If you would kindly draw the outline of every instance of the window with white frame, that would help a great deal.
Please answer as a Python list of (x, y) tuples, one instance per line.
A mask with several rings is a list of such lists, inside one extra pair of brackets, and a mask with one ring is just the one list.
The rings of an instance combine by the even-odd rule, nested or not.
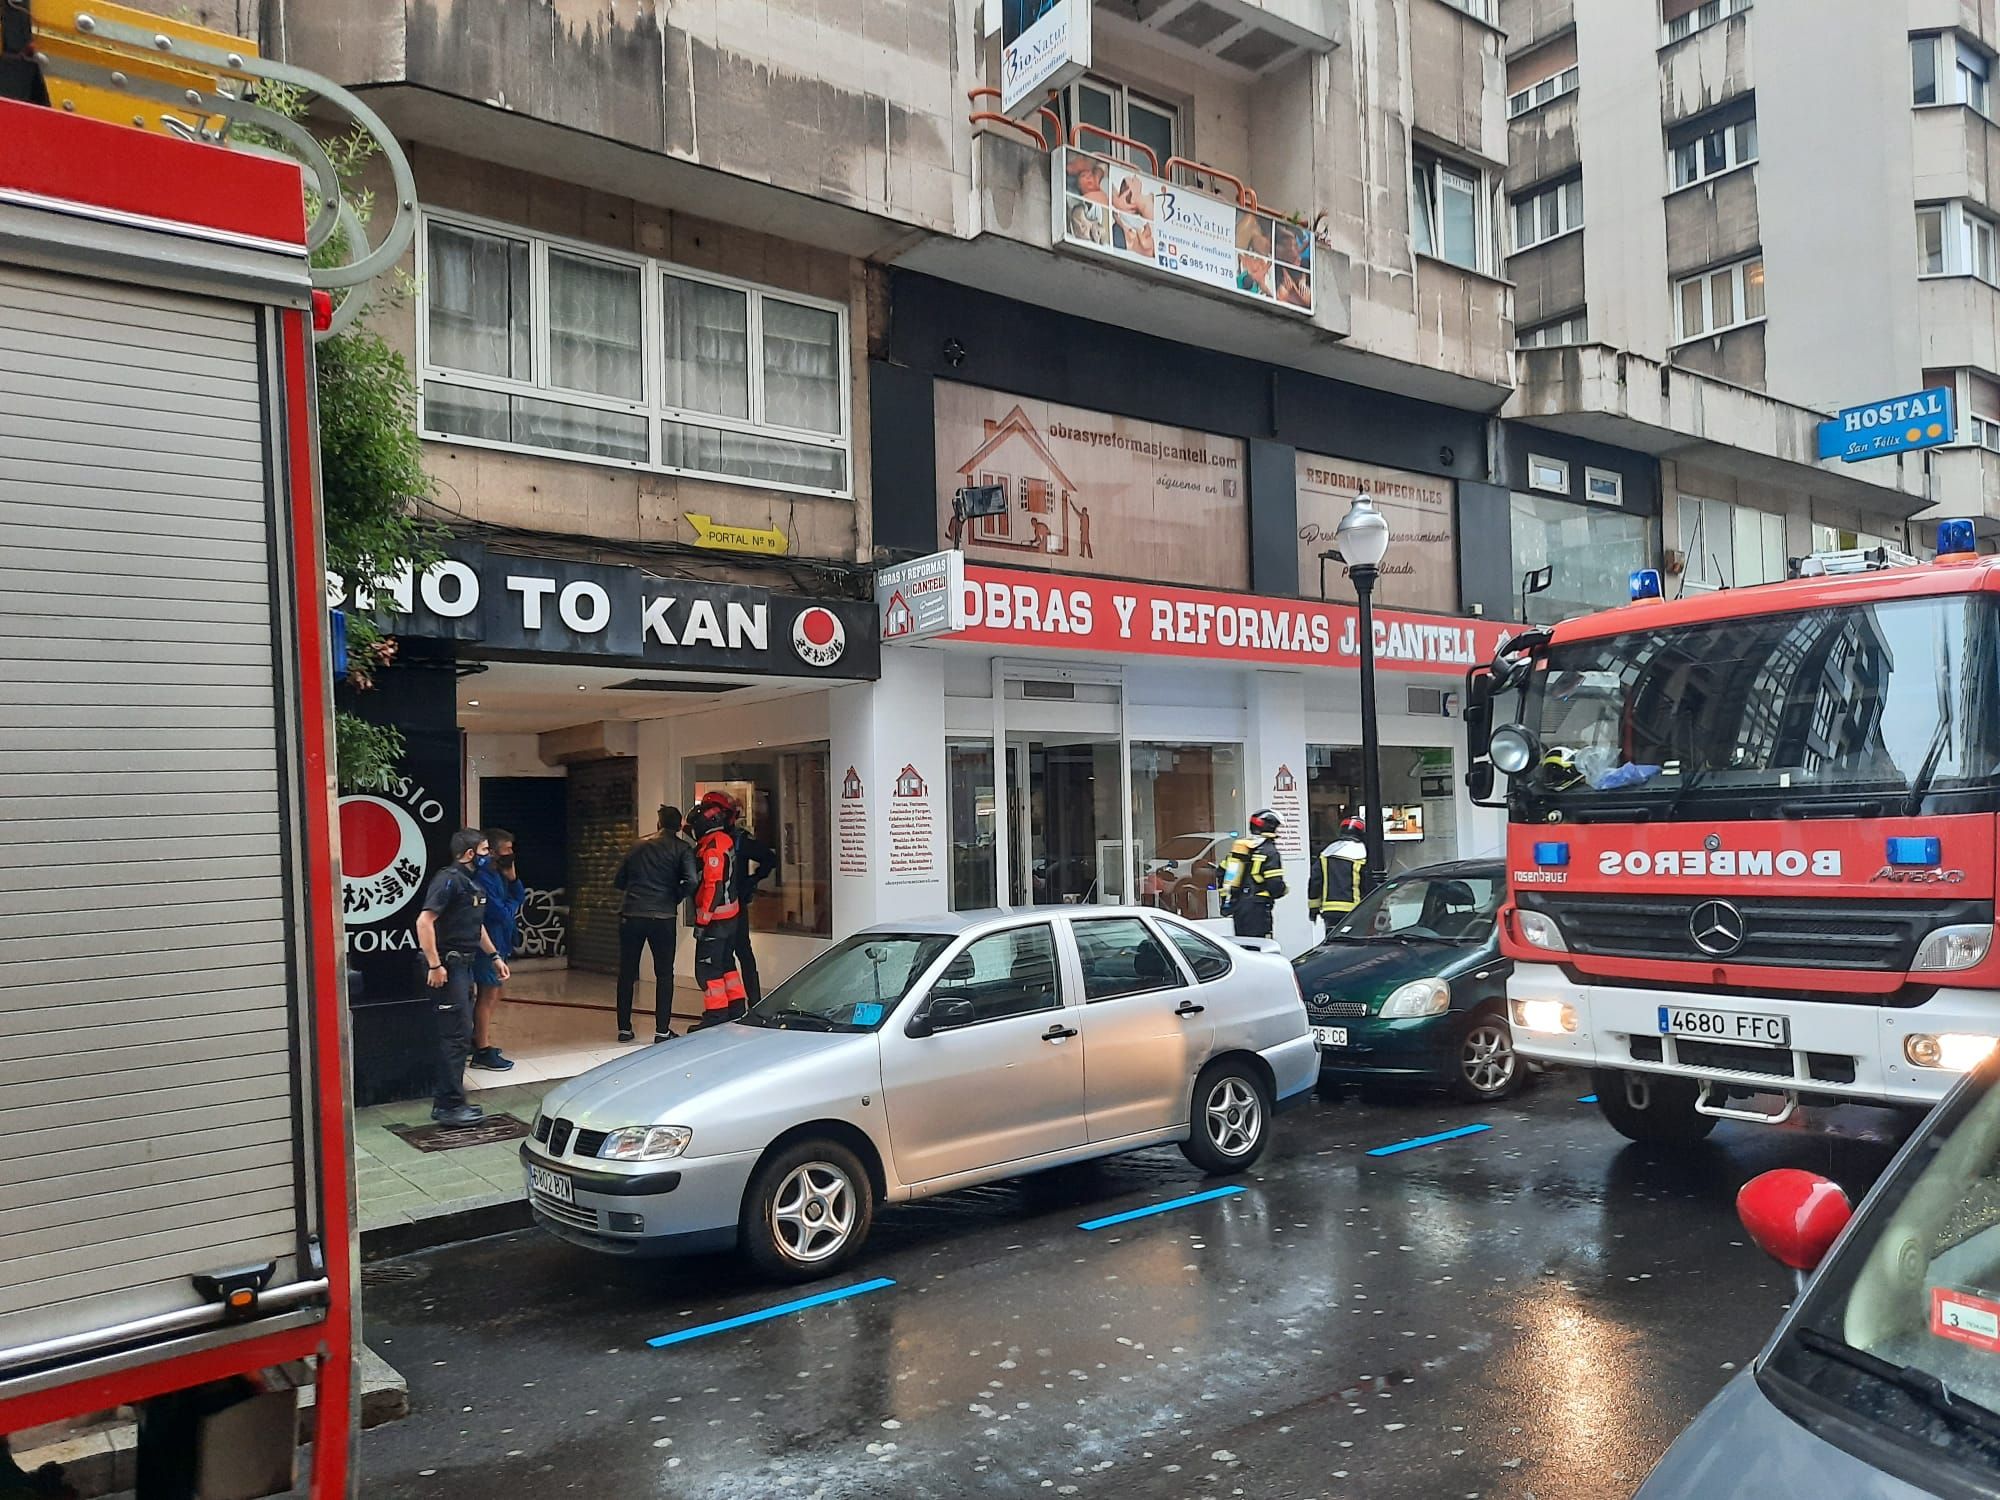
[(1548, 186), (1514, 198), (1512, 202), (1515, 251), (1520, 251), (1583, 227), (1583, 198), (1580, 177)]
[(1664, 40), (1670, 44), (1750, 8), (1752, 0), (1665, 0), (1663, 7), (1663, 22)]
[(427, 214), (423, 220), (425, 278), (421, 293), (421, 425), (424, 435), (816, 493), (851, 494), (848, 358), (844, 307), (672, 265), (468, 220)]
[(1683, 587), (1702, 591), (1782, 581), (1788, 574), (1783, 516), (1745, 506), (1681, 495), (1677, 504), (1680, 550), (1683, 556)]
[(1508, 98), (1508, 118), (1515, 118), (1576, 90), (1579, 84), (1579, 71), (1577, 65), (1572, 65), (1512, 94)]
[(1066, 130), (1073, 137), (1078, 124), (1092, 126), (1138, 142), (1148, 148), (1154, 159), (1150, 168), (1144, 154), (1084, 131), (1081, 147), (1130, 160), (1132, 164), (1164, 176), (1168, 161), (1181, 152), (1179, 111), (1173, 106), (1111, 79), (1093, 74), (1076, 80), (1057, 97), (1057, 109)]
[(1482, 250), (1484, 236), (1482, 203), (1485, 193), (1482, 171), (1419, 149), (1412, 158), (1412, 235), (1415, 252), (1477, 271), (1485, 270), (1489, 260)]
[(1496, 0), (1444, 0), (1451, 6), (1474, 16), (1490, 25), (1496, 25)]
[(1916, 212), (1920, 276), (1972, 275), (1993, 284), (2000, 284), (2000, 262), (1996, 262), (1995, 225), (1962, 201), (1920, 205)]
[(1622, 473), (1594, 467), (1587, 467), (1585, 471), (1585, 497), (1596, 502), (1621, 506), (1624, 502)]
[(1992, 55), (1970, 40), (1952, 31), (1914, 34), (1910, 38), (1912, 93), (1913, 105), (1965, 105), (1990, 118)]
[(1671, 186), (1677, 190), (1723, 174), (1758, 160), (1757, 120), (1752, 116), (1726, 123), (1701, 124), (1676, 130), (1669, 137)]
[(1570, 489), (1570, 466), (1568, 462), (1530, 453), (1527, 462), (1527, 480), (1528, 488), (1566, 496)]
[(1675, 289), (1679, 335), (1682, 341), (1718, 333), (1765, 317), (1764, 264), (1760, 256), (1679, 280)]
[(1548, 321), (1520, 331), (1517, 335), (1517, 347), (1527, 349), (1580, 344), (1589, 342), (1586, 312), (1579, 312), (1565, 318)]

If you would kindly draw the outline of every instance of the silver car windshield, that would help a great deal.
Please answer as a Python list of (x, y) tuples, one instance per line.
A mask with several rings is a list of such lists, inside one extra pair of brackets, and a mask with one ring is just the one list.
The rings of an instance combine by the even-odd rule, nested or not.
[(742, 1020), (743, 1024), (825, 1031), (871, 1031), (877, 1028), (951, 940), (948, 935), (863, 933), (844, 940), (766, 994)]
[(1913, 1149), (1831, 1265), (1826, 1268), (1772, 1359), (1777, 1371), (1907, 1442), (1925, 1460), (1949, 1459), (1989, 1476), (2000, 1460), (2000, 1092), (1992, 1060), (1944, 1107), (1933, 1129)]

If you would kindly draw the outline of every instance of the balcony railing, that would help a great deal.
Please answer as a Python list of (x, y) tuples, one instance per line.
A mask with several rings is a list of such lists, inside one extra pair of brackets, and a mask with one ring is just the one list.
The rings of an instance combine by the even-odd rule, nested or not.
[(1320, 225), (1262, 207), (1255, 190), (1241, 176), (1178, 154), (1162, 163), (1153, 148), (1135, 139), (1084, 121), (1070, 128), (1046, 105), (1024, 120), (985, 105), (1000, 101), (999, 89), (979, 86), (968, 91), (973, 126), (994, 130), (1047, 153), (1051, 159), (1053, 244), (1058, 248), (1142, 266), (1170, 278), (1311, 317), (1316, 304), (1316, 250), (1328, 247)]

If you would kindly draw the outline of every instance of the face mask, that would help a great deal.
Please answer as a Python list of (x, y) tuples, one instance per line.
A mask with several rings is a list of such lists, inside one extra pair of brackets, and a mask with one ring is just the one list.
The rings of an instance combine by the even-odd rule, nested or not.
[(475, 868), (482, 869), (488, 868), (492, 861), (490, 855), (477, 855), (474, 861)]

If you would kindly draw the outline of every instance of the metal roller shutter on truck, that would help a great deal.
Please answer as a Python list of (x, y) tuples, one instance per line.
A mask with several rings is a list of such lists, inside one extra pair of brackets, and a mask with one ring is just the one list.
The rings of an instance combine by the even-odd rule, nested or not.
[(267, 312), (252, 305), (0, 265), (0, 1373), (52, 1341), (125, 1338), (203, 1306), (193, 1277), (275, 1262), (272, 1289), (313, 1277), (296, 1012), (300, 943), (289, 901), (297, 792), (288, 769), (287, 616), (275, 512)]

